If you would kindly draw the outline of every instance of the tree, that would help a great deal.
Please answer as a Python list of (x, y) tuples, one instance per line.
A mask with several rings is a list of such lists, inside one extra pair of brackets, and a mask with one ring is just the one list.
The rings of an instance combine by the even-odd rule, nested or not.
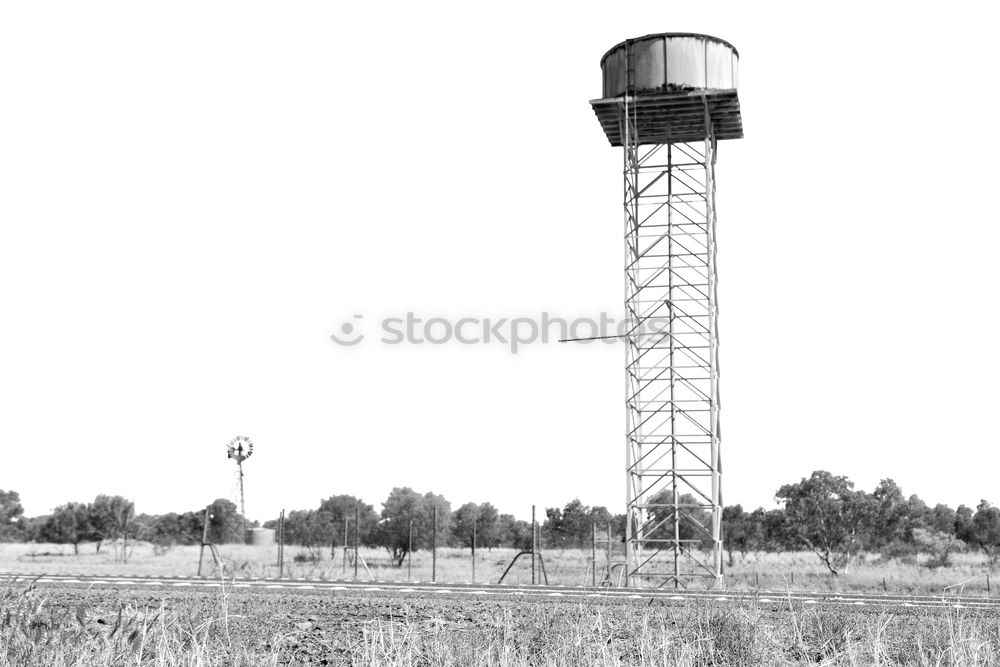
[(735, 563), (734, 558), (734, 552), (739, 551), (744, 560), (747, 552), (758, 547), (763, 541), (763, 510), (759, 509), (747, 514), (739, 504), (723, 508), (722, 516), (723, 542), (728, 554), (728, 566), (733, 567)]
[[(375, 534), (377, 529), (378, 517), (372, 506), (351, 495), (338, 495), (321, 500), (317, 509), (303, 510), (292, 510), (286, 514), (283, 529), (284, 543), (306, 547), (312, 560), (319, 560), (321, 548), (329, 546), (331, 550), (331, 557), (336, 554), (336, 549), (346, 544), (353, 547), (356, 531), (359, 544), (366, 545), (375, 545)], [(264, 522), (264, 527), (277, 531), (280, 527), (279, 519), (271, 519)]]
[(381, 516), (375, 535), (375, 543), (385, 548), (397, 567), (401, 566), (409, 552), (409, 524), (413, 521), (413, 549), (430, 548), (435, 541), (433, 527), (434, 511), (437, 507), (437, 523), (438, 527), (437, 544), (443, 545), (447, 536), (450, 516), (450, 503), (442, 496), (430, 493), (422, 495), (407, 487), (397, 487), (392, 490), (383, 505)]
[(476, 539), (476, 546), (491, 548), (499, 545), (500, 538), (499, 519), (500, 515), (496, 508), (489, 502), (479, 504), (470, 502), (463, 505), (451, 514), (451, 537), (450, 544), (457, 546), (471, 546), (474, 534)]
[(500, 545), (521, 550), (526, 550), (531, 548), (531, 524), (527, 521), (516, 519), (513, 515), (507, 514), (501, 514), (497, 521), (498, 541)]
[[(680, 493), (677, 500), (682, 509), (677, 527), (681, 543), (684, 548), (693, 548), (699, 546), (709, 546), (712, 541), (711, 525), (712, 519), (710, 512), (699, 506), (704, 504), (689, 493)], [(664, 488), (649, 499), (648, 503), (650, 507), (645, 533), (646, 539), (671, 540), (675, 538), (673, 499), (673, 488)]]
[[(234, 503), (227, 499), (221, 498), (215, 500), (209, 507), (209, 520), (208, 541), (215, 544), (232, 543), (242, 543), (246, 539), (243, 533), (243, 519)], [(203, 511), (202, 516), (199, 520), (199, 525), (203, 524)], [(199, 535), (199, 544), (201, 539)]]
[(778, 508), (770, 510), (759, 509), (754, 511), (755, 519), (761, 524), (762, 536), (762, 543), (761, 548), (766, 551), (779, 553), (786, 550), (797, 548), (796, 537), (791, 534), (790, 525), (783, 509)]
[(50, 519), (51, 515), (42, 515), (34, 517), (22, 517), (18, 522), (18, 534), (21, 540), (28, 542), (40, 542), (45, 541), (44, 534), (45, 529)]
[(921, 499), (916, 494), (912, 494), (907, 500), (905, 512), (906, 516), (905, 522), (902, 527), (901, 536), (905, 541), (913, 543), (914, 538), (914, 533), (919, 530), (933, 529), (934, 523), (934, 519), (933, 510)]
[(592, 536), (592, 525), (590, 519), (591, 508), (583, 504), (579, 499), (575, 498), (565, 505), (562, 511), (561, 531), (562, 537), (560, 546), (582, 548), (589, 542)]
[(876, 549), (900, 540), (905, 541), (910, 528), (909, 523), (910, 516), (908, 503), (904, 496), (901, 488), (891, 479), (882, 479), (871, 495), (873, 513), (865, 536), (870, 548)]
[(587, 517), (588, 523), (597, 527), (598, 533), (603, 535), (609, 523), (614, 526), (615, 517), (603, 506), (593, 506), (590, 510)]
[(542, 522), (540, 530), (544, 542), (547, 546), (554, 547), (560, 547), (564, 546), (564, 534), (562, 514), (562, 510), (557, 507), (552, 508), (545, 508), (545, 518)]
[(200, 544), (203, 532), (204, 511), (200, 512), (170, 513), (162, 515), (149, 515), (141, 514), (134, 517), (130, 524), (137, 539), (145, 540), (158, 547), (166, 547), (178, 544)]
[(97, 539), (98, 551), (102, 540), (110, 540), (114, 545), (117, 559), (117, 541), (126, 537), (130, 521), (134, 516), (134, 503), (121, 496), (98, 495), (90, 506), (90, 521)]
[[(357, 511), (359, 525), (358, 538), (360, 543), (366, 545), (373, 545), (379, 517), (372, 505), (365, 503), (354, 495), (333, 495), (321, 501), (318, 511), (329, 525), (329, 542), (331, 546), (331, 553), (335, 552), (336, 547), (345, 543), (345, 537), (353, 545), (355, 515)], [(347, 519), (348, 535), (344, 534), (345, 517)]]
[(982, 500), (970, 521), (963, 521), (961, 527), (956, 533), (957, 538), (968, 544), (979, 548), (987, 556), (990, 568), (995, 568), (1000, 560), (1000, 508), (994, 507), (986, 500)]
[[(206, 519), (205, 510), (200, 509), (198, 510), (188, 511), (178, 516), (176, 523), (172, 524), (168, 522), (166, 526), (175, 525), (177, 530), (176, 537), (176, 543), (181, 544), (194, 544), (201, 545), (202, 541), (205, 536), (205, 527)], [(211, 542), (211, 534), (207, 537)]]
[(5, 541), (15, 539), (20, 532), (18, 522), (23, 516), (24, 510), (21, 504), (18, 492), (12, 490), (8, 491), (0, 490), (0, 541)]
[(955, 535), (955, 531), (956, 511), (944, 504), (938, 504), (933, 508), (929, 522), (932, 529), (945, 534)]
[(565, 536), (565, 545), (579, 548), (583, 548), (591, 540), (593, 527), (590, 518), (591, 508), (583, 504), (579, 499), (575, 498), (565, 505), (562, 512), (562, 526)]
[(572, 500), (561, 509), (557, 508), (546, 508), (546, 518), (542, 526), (542, 532), (544, 536), (544, 542), (546, 546), (561, 548), (583, 548), (590, 544), (593, 536), (594, 524), (598, 524), (603, 533), (607, 524), (615, 520), (605, 507), (590, 507), (583, 504), (578, 498)]
[[(422, 539), (419, 542), (421, 548), (430, 549), (435, 542), (439, 546), (446, 544), (447, 536), (450, 530), (451, 504), (443, 496), (429, 492), (423, 495), (423, 504), (424, 512), (420, 522), (415, 521), (414, 527), (415, 535), (419, 526)], [(435, 541), (433, 527), (434, 508), (437, 510), (437, 533)]]
[(919, 553), (927, 553), (930, 557), (925, 563), (926, 567), (932, 569), (951, 566), (951, 554), (959, 550), (963, 545), (961, 541), (957, 540), (954, 534), (938, 531), (932, 528), (916, 528), (913, 533), (913, 541), (914, 549)]
[(59, 544), (72, 544), (75, 554), (79, 554), (79, 543), (95, 540), (96, 535), (90, 520), (91, 514), (89, 506), (83, 503), (71, 502), (55, 508), (43, 527), (41, 536), (44, 540)]
[(477, 534), (478, 544), (487, 548), (499, 547), (500, 543), (500, 539), (499, 512), (495, 506), (488, 502), (484, 502), (479, 505), (479, 524), (477, 530)]
[(612, 526), (613, 538), (618, 541), (623, 543), (625, 540), (626, 532), (627, 516), (624, 512), (620, 514), (614, 514), (612, 521)]
[(314, 510), (292, 510), (285, 516), (283, 528), (283, 537), (284, 543), (298, 545), (306, 548), (312, 561), (319, 560), (321, 549), (331, 542), (332, 525), (327, 514)]
[[(410, 550), (410, 520), (416, 524), (423, 511), (423, 497), (408, 487), (398, 487), (393, 489), (383, 503), (380, 522), (376, 532), (376, 543), (388, 551), (392, 560), (397, 567), (401, 566)], [(413, 549), (419, 548), (416, 536), (414, 536)]]
[(973, 513), (971, 509), (963, 504), (957, 508), (955, 515), (953, 532), (961, 539), (961, 535), (966, 531), (970, 529), (973, 518)]
[(469, 502), (461, 506), (453, 513), (451, 525), (452, 543), (457, 546), (472, 546), (475, 535), (477, 544), (479, 540), (478, 527), (480, 516), (480, 509), (477, 503)]
[(800, 483), (784, 485), (777, 491), (776, 498), (783, 502), (787, 528), (790, 536), (799, 543), (814, 551), (831, 573), (836, 576), (847, 569), (852, 555), (862, 546), (866, 526), (870, 525), (876, 512), (872, 498), (863, 492), (853, 490), (853, 482), (842, 476), (835, 476), (825, 471), (814, 471), (809, 479), (802, 479)]

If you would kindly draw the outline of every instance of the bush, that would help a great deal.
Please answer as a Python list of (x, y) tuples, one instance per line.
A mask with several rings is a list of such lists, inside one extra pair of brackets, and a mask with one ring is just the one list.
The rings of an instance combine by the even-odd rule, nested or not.
[(916, 555), (920, 553), (925, 553), (916, 542), (909, 542), (898, 539), (896, 539), (882, 547), (879, 551), (880, 556), (885, 560), (895, 559), (899, 559), (906, 562), (907, 560), (913, 562)]
[(932, 569), (951, 566), (951, 554), (964, 550), (965, 544), (949, 534), (932, 529), (916, 529), (913, 533), (913, 541), (916, 548), (919, 552), (929, 554), (928, 560), (923, 564), (927, 567)]

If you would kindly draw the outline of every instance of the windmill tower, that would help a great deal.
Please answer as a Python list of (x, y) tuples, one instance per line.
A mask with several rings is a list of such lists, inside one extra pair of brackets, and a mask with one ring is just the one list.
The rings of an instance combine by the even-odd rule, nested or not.
[(253, 445), (249, 438), (245, 436), (236, 436), (227, 446), (227, 458), (235, 460), (237, 466), (236, 477), (239, 493), (240, 507), (240, 511), (242, 519), (242, 536), (244, 541), (248, 540), (247, 521), (245, 509), (244, 490), (244, 476), (242, 463), (252, 455), (253, 451)]
[(742, 123), (737, 92), (738, 53), (730, 43), (711, 36), (685, 33), (662, 33), (624, 41), (607, 52), (602, 60), (603, 96), (590, 102), (611, 145), (623, 147), (624, 173), (626, 356), (626, 570), (628, 586), (687, 586), (701, 579), (719, 585), (722, 577), (721, 484), (715, 194), (715, 160), (718, 140), (742, 138)]

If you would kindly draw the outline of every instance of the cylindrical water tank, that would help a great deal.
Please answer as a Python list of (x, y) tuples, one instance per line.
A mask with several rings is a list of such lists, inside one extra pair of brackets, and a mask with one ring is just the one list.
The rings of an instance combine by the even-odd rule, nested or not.
[(696, 89), (717, 90), (732, 90), (737, 88), (738, 52), (730, 43), (712, 36), (688, 33), (659, 33), (625, 41), (610, 49), (601, 60), (603, 76), (603, 98), (608, 99), (624, 95), (628, 84), (628, 69), (633, 71), (633, 81), (636, 94), (654, 94)]

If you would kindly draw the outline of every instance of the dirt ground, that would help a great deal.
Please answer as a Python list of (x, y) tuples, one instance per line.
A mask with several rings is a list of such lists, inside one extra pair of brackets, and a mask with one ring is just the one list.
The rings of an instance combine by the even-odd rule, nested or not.
[[(214, 619), (216, 634), (230, 634), (246, 654), (278, 655), (278, 664), (351, 664), (375, 642), (394, 642), (405, 634), (468, 636), (467, 646), (482, 645), (482, 636), (504, 636), (505, 629), (531, 618), (544, 624), (569, 623), (597, 605), (544, 600), (523, 601), (512, 598), (481, 599), (442, 595), (397, 595), (390, 592), (299, 592), (235, 590), (224, 596), (215, 591), (153, 592), (139, 588), (122, 587), (44, 586), (34, 590), (50, 608), (64, 609), (95, 634), (109, 633), (121, 609), (154, 625), (158, 616), (172, 617), (178, 624), (190, 623), (193, 632), (209, 618)], [(602, 603), (601, 607), (635, 606), (619, 601)]]
[[(558, 655), (600, 655), (618, 664), (644, 664), (629, 652), (634, 645), (658, 648), (655, 643), (669, 640), (679, 646), (708, 646), (753, 665), (768, 657), (798, 662), (808, 650), (819, 658), (878, 627), (880, 651), (909, 651), (921, 638), (949, 636), (966, 621), (952, 613), (871, 607), (846, 610), (790, 608), (782, 601), (759, 606), (752, 601), (738, 604), (697, 601), (667, 604), (638, 600), (561, 601), (557, 599), (414, 594), (402, 597), (389, 591), (297, 591), (236, 589), (224, 594), (212, 590), (156, 591), (128, 586), (39, 585), (31, 594), (51, 608), (64, 610), (66, 622), (79, 624), (95, 637), (114, 632), (121, 610), (155, 628), (157, 617), (170, 618), (173, 628), (187, 628), (194, 637), (210, 623), (217, 647), (238, 646), (241, 656), (265, 656), (281, 665), (341, 664), (394, 664), (401, 659), (408, 664), (480, 664), (485, 654), (500, 658), (489, 664), (503, 664), (506, 653), (532, 664), (532, 656)], [(997, 628), (996, 615), (986, 623)]]

